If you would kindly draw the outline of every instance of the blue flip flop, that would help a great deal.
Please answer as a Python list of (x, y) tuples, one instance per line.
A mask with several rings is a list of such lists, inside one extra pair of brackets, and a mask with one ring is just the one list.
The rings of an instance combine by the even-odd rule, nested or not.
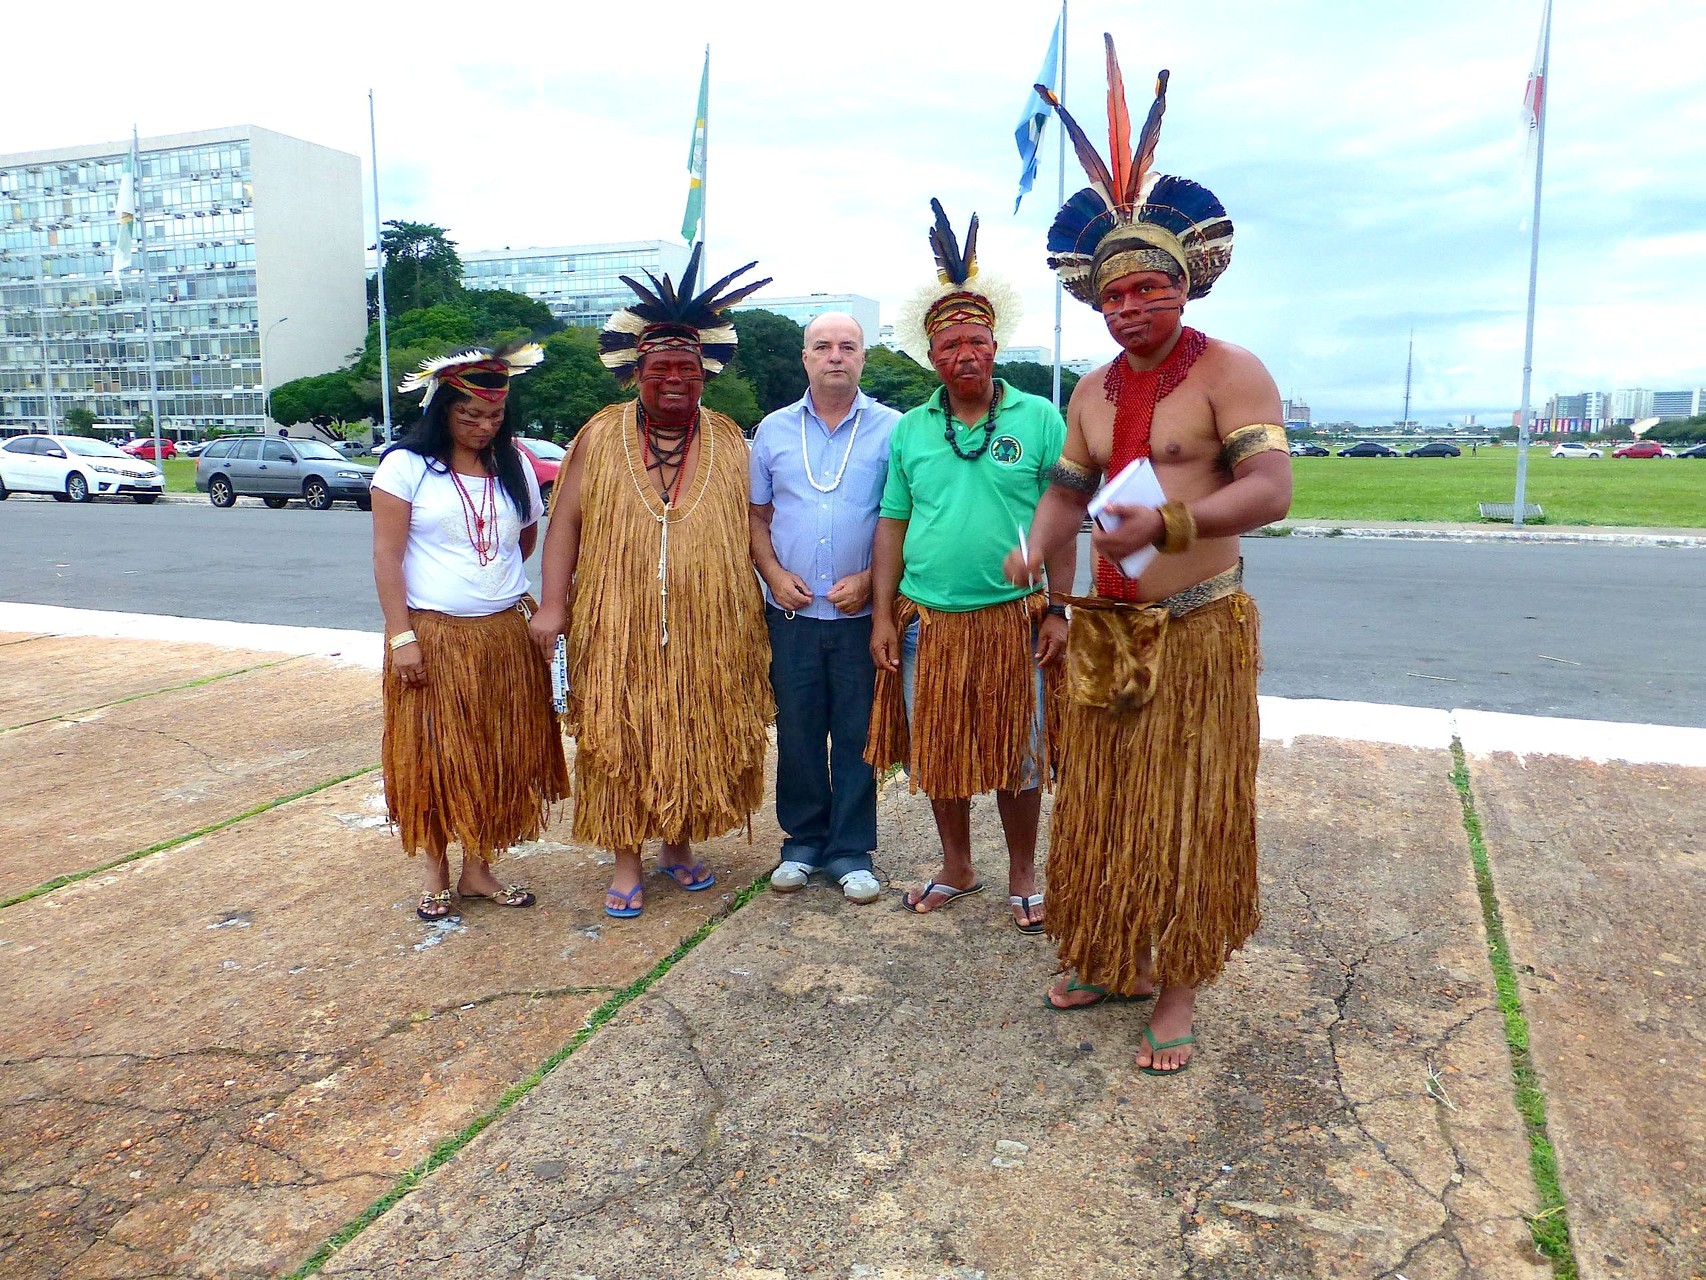
[[(928, 882), (915, 901), (910, 901), (903, 895), (902, 904), (905, 909), (915, 914), (926, 914), (945, 909), (960, 898), (981, 893), (984, 888), (983, 882), (978, 881), (968, 888), (961, 889), (954, 886), (932, 881)], [(925, 899), (934, 894), (941, 896), (944, 901), (928, 913), (919, 909)]]
[(607, 902), (604, 908), (606, 916), (621, 919), (628, 919), (640, 916), (644, 906), (632, 906), (633, 901), (643, 890), (643, 884), (638, 884), (626, 893), (611, 888), (607, 890), (607, 897), (616, 898), (625, 904), (620, 908), (613, 907)]
[[(715, 876), (701, 863), (666, 866), (660, 863), (658, 869), (660, 873), (668, 876), (687, 892), (699, 892), (714, 886), (716, 882)], [(683, 882), (674, 873), (684, 871), (694, 878), (689, 882)]]

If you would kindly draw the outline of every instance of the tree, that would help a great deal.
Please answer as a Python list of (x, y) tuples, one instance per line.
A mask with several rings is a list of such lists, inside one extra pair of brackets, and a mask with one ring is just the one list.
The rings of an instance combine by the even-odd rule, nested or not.
[(922, 404), (940, 384), (934, 371), (919, 365), (908, 356), (881, 346), (868, 349), (861, 384), (862, 389), (873, 398), (903, 412)]
[[(1047, 399), (1052, 397), (1053, 367), (1033, 362), (1002, 362), (995, 365), (994, 374), (1018, 389)], [(1064, 408), (1078, 379), (1077, 375), (1063, 368), (1061, 372), (1061, 404)]]
[(497, 346), (509, 341), (531, 339), (540, 340), (563, 329), (563, 324), (553, 316), (548, 306), (526, 295), (507, 290), (474, 290), (463, 292), (462, 304), (471, 314), (477, 339), (484, 345)]
[(739, 345), (729, 370), (745, 379), (756, 396), (756, 402), (764, 414), (800, 399), (805, 393), (807, 382), (802, 361), (803, 328), (793, 321), (773, 312), (756, 309), (734, 313), (731, 318), (739, 338)]
[(342, 422), (357, 420), (369, 416), (368, 403), (356, 391), (356, 373), (348, 368), (327, 374), (292, 380), (274, 389), (271, 398), (273, 420), (284, 426), (325, 418)]
[(545, 361), (524, 376), (512, 381), (512, 393), (517, 403), (518, 420), (528, 424), (537, 423), (552, 430), (560, 439), (571, 439), (591, 416), (602, 408), (625, 397), (612, 374), (600, 361), (597, 331), (585, 328), (568, 328), (549, 336), (545, 342)]
[(94, 426), (97, 420), (97, 415), (89, 409), (79, 405), (65, 411), (62, 417), (69, 434), (79, 436), (91, 437), (95, 436)]
[[(462, 264), (454, 242), (449, 240), (445, 229), (433, 224), (392, 220), (385, 223), (382, 238), (385, 261), (386, 318), (398, 317), (409, 311), (459, 299), (462, 294)], [(377, 318), (377, 283), (371, 278), (368, 284), (370, 318)]]
[(723, 373), (706, 382), (702, 398), (704, 407), (724, 414), (731, 418), (748, 434), (765, 415), (749, 378), (727, 368)]

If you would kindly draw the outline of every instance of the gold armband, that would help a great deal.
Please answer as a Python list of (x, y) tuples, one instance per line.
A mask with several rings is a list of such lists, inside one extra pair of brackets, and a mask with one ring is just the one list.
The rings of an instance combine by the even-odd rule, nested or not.
[(1288, 452), (1288, 444), (1283, 427), (1276, 424), (1254, 424), (1237, 429), (1230, 433), (1223, 442), (1221, 460), (1229, 472), (1249, 458), (1266, 451)]
[(1061, 457), (1044, 473), (1049, 484), (1087, 495), (1093, 495), (1100, 486), (1101, 472), (1094, 468)]
[(1187, 505), (1180, 501), (1169, 501), (1157, 509), (1163, 523), (1162, 535), (1154, 542), (1155, 549), (1163, 554), (1180, 554), (1189, 550), (1195, 543), (1197, 534), (1196, 522)]

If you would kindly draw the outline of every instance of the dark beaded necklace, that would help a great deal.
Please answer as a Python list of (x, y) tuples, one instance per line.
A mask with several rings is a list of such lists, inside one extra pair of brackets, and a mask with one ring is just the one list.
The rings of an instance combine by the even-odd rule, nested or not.
[(957, 441), (956, 420), (953, 414), (947, 390), (943, 389), (943, 407), (946, 420), (944, 435), (956, 456), (964, 461), (975, 462), (988, 450), (993, 439), (1000, 404), (1004, 388), (1003, 383), (995, 382), (991, 402), (985, 422), (985, 432), (982, 443), (969, 453), (961, 449)]
[(645, 446), (647, 472), (658, 471), (665, 506), (673, 505), (678, 496), (685, 471), (685, 461), (697, 430), (698, 416), (675, 436), (660, 436), (658, 429), (650, 420), (643, 406), (638, 406), (642, 435)]

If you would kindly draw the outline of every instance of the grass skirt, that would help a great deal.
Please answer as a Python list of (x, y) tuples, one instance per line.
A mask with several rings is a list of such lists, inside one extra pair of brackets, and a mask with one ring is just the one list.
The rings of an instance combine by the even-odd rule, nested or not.
[[(924, 608), (904, 596), (897, 598), (895, 621), (902, 637), (915, 618), (919, 623), (912, 724), (908, 725), (900, 671), (878, 671), (865, 759), (881, 774), (899, 763), (908, 769), (911, 790), (941, 800), (967, 798), (993, 790), (1019, 789), (1034, 724), (1036, 692), (1033, 625), (1046, 607), (1047, 595), (1039, 594), (973, 611), (953, 612)], [(1048, 715), (1038, 773), (1047, 780), (1057, 718)], [(1046, 672), (1049, 702), (1059, 681), (1059, 665)]]
[(518, 607), (482, 617), (459, 617), (426, 610), (409, 611), (428, 675), (424, 687), (405, 687), (386, 648), (383, 676), (384, 725), (382, 758), (387, 809), (410, 856), (448, 840), (458, 842), (465, 856), (491, 863), (515, 842), (538, 838), (548, 823), (552, 804), (568, 795), (568, 774), (551, 698), (549, 669), (530, 638), (526, 616)]
[[(1086, 982), (1131, 995), (1153, 944), (1156, 980), (1165, 986), (1209, 984), (1259, 924), (1255, 800), (1259, 742), (1257, 678), (1259, 672), (1258, 617), (1254, 602), (1240, 591), (1171, 621), (1167, 627), (1155, 694), (1140, 709), (1121, 713), (1067, 700), (1063, 710), (1062, 750), (1047, 863), (1047, 933), (1058, 943), (1060, 958)], [(1079, 625), (1074, 621), (1067, 644), (1082, 643)]]

